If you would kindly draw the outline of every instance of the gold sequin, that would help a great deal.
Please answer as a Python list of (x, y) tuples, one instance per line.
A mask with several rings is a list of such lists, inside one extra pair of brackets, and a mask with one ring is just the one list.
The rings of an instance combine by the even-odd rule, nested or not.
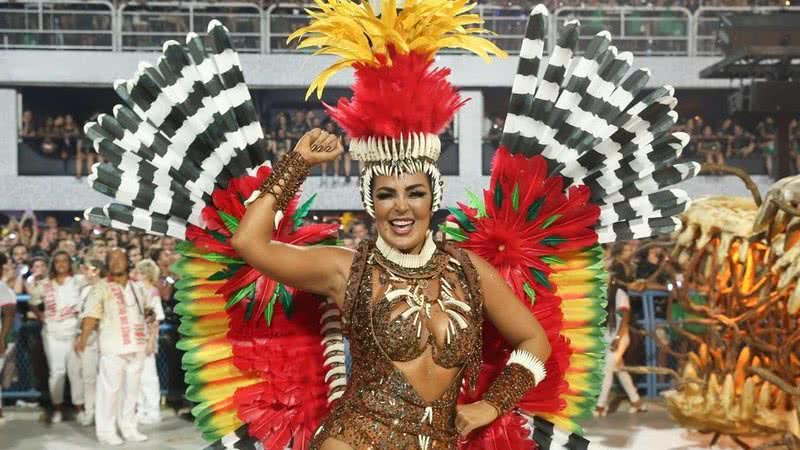
[[(481, 362), (482, 301), (477, 274), (465, 252), (450, 245), (437, 249), (431, 263), (410, 273), (385, 263), (369, 240), (360, 246), (355, 257), (345, 298), (343, 315), (344, 333), (349, 339), (353, 365), (352, 375), (345, 393), (333, 406), (330, 415), (323, 420), (321, 430), (308, 447), (315, 450), (329, 437), (345, 442), (355, 450), (425, 449), (430, 450), (457, 450), (458, 433), (455, 429), (456, 403), (466, 374), (468, 387), (474, 387)], [(460, 368), (441, 397), (431, 402), (425, 402), (392, 361), (410, 361), (421, 356), (431, 346), (433, 361), (443, 368)], [(437, 316), (458, 328), (447, 344), (446, 337), (440, 343), (428, 329), (427, 322)], [(394, 301), (386, 301), (385, 294), (392, 289), (412, 289), (419, 286), (417, 299), (396, 297)], [(418, 321), (414, 321), (411, 314), (401, 319), (402, 313), (415, 307), (420, 305)], [(422, 322), (424, 333), (418, 334), (418, 326)], [(459, 319), (444, 310), (451, 310)]]

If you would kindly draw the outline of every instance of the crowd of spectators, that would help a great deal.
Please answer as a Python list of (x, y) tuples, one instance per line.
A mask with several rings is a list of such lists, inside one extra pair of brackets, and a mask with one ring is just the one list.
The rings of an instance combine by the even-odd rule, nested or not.
[[(21, 142), (27, 146), (22, 151), (35, 151), (46, 157), (59, 159), (64, 162), (63, 171), (54, 175), (69, 173), (70, 164), (74, 164), (74, 174), (79, 178), (88, 175), (92, 165), (102, 158), (93, 150), (91, 141), (86, 138), (82, 128), (83, 120), (94, 120), (96, 114), (76, 120), (72, 114), (39, 117), (31, 110), (24, 110), (18, 133)], [(320, 110), (296, 109), (275, 111), (266, 114), (262, 120), (265, 144), (270, 160), (274, 162), (293, 148), (299, 138), (306, 132), (314, 128), (322, 128), (331, 133), (343, 135), (343, 144), (348, 148), (349, 138)], [(358, 163), (351, 160), (349, 153), (346, 153), (330, 164), (323, 164), (314, 175), (321, 175), (325, 181), (337, 182), (340, 178), (350, 184), (353, 175), (358, 175)]]
[[(299, 139), (307, 132), (315, 128), (320, 128), (330, 133), (342, 136), (342, 142), (346, 151), (349, 147), (350, 139), (322, 110), (304, 109), (286, 109), (272, 111), (266, 116), (262, 118), (262, 125), (268, 153), (273, 162), (277, 160), (293, 149)], [(347, 184), (352, 182), (353, 178), (359, 174), (359, 162), (351, 159), (349, 152), (345, 151), (345, 153), (331, 163), (323, 163), (318, 170), (323, 184), (335, 183), (342, 181)]]
[[(15, 331), (9, 334), (11, 340), (0, 347), (0, 355), (9, 348), (5, 344), (16, 344), (17, 358), (16, 375), (5, 373), (0, 365), (0, 389), (8, 389), (17, 380), (25, 390), (34, 389), (42, 395), (38, 399), (43, 411), (40, 420), (47, 421), (53, 419), (54, 406), (50, 401), (48, 382), (48, 367), (41, 341), (42, 318), (28, 301), (37, 284), (51, 275), (51, 260), (65, 252), (72, 262), (73, 273), (88, 277), (90, 272), (103, 263), (111, 250), (115, 248), (125, 249), (133, 277), (142, 260), (151, 259), (158, 267), (160, 274), (155, 284), (162, 303), (166, 327), (158, 341), (158, 351), (164, 367), (160, 372), (162, 387), (166, 386), (166, 404), (178, 411), (187, 405), (183, 397), (185, 387), (180, 366), (181, 355), (175, 346), (178, 338), (177, 329), (179, 319), (174, 310), (176, 304), (174, 286), (179, 277), (170, 267), (179, 259), (175, 238), (115, 230), (101, 227), (76, 217), (68, 224), (59, 221), (55, 215), (38, 215), (30, 210), (18, 216), (11, 214), (0, 214), (0, 241), (0, 261), (4, 261), (0, 286), (8, 286), (18, 297)], [(311, 215), (307, 220), (311, 222), (337, 223), (341, 226), (340, 238), (342, 245), (353, 248), (374, 232), (365, 218), (353, 213), (325, 215)], [(73, 419), (73, 413), (64, 409), (64, 419)], [(0, 423), (2, 420), (2, 404), (0, 404)]]
[[(22, 116), (18, 135), (22, 143), (26, 144), (29, 151), (37, 151), (47, 157), (59, 159), (64, 162), (64, 172), (67, 172), (68, 164), (75, 163), (75, 176), (79, 178), (88, 174), (92, 165), (97, 161), (98, 155), (92, 148), (91, 142), (84, 135), (81, 118), (76, 119), (72, 114), (56, 115), (47, 115), (40, 119), (36, 116), (32, 110), (25, 110)], [(94, 116), (82, 119), (93, 119)]]
[[(675, 130), (687, 132), (692, 137), (683, 155), (703, 163), (733, 165), (741, 168), (750, 173), (764, 173), (774, 177), (777, 153), (776, 144), (776, 129), (775, 120), (770, 116), (749, 127), (729, 116), (716, 123), (706, 120), (701, 116), (694, 116), (677, 126)], [(789, 129), (789, 142), (791, 155), (792, 173), (800, 173), (800, 129), (797, 117), (791, 121)]]

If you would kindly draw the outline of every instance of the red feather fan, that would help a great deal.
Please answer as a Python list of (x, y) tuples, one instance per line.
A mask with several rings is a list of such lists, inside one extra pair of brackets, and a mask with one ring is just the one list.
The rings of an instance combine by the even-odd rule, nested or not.
[[(545, 364), (548, 376), (534, 389), (527, 393), (518, 405), (523, 409), (544, 412), (558, 412), (567, 405), (558, 395), (570, 389), (564, 378), (571, 354), (569, 344), (560, 333), (563, 328), (563, 315), (560, 308), (561, 298), (555, 295), (556, 287), (549, 279), (552, 270), (547, 261), (548, 257), (583, 248), (597, 242), (592, 226), (599, 216), (599, 207), (590, 203), (588, 187), (580, 186), (564, 189), (561, 176), (548, 177), (548, 163), (540, 156), (529, 158), (519, 155), (511, 155), (504, 147), (500, 147), (494, 157), (490, 189), (484, 191), (485, 215), (480, 216), (476, 209), (463, 205), (449, 219), (470, 228), (469, 238), (459, 243), (461, 247), (475, 252), (493, 265), (510, 285), (515, 293), (535, 316), (544, 329), (552, 349), (551, 356)], [(527, 438), (529, 431), (523, 427), (525, 419), (510, 412), (478, 432), (462, 449), (507, 448), (535, 448), (535, 443)], [(484, 322), (483, 365), (475, 391), (462, 393), (460, 403), (468, 403), (480, 400), (504, 367), (512, 349), (491, 324)], [(535, 302), (530, 301), (531, 294), (535, 297)]]

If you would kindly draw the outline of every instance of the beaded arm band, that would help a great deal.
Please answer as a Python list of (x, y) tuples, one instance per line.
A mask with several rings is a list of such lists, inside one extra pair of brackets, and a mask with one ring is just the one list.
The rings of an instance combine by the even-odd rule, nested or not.
[(285, 210), (289, 203), (294, 197), (297, 191), (310, 173), (310, 166), (298, 152), (292, 151), (282, 157), (268, 177), (264, 181), (260, 187), (244, 204), (247, 205), (256, 199), (270, 193), (274, 196), (276, 200), (273, 206), (274, 211), (281, 211)]
[(527, 392), (541, 382), (547, 376), (544, 364), (538, 357), (524, 350), (517, 349), (512, 352), (504, 370), (494, 381), (485, 395), (483, 400), (496, 408), (499, 416), (511, 411)]

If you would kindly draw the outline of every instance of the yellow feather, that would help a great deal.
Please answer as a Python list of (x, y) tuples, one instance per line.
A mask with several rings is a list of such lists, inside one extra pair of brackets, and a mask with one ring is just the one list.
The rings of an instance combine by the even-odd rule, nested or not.
[(314, 0), (316, 7), (307, 11), (311, 22), (290, 34), (287, 43), (300, 39), (299, 48), (320, 47), (318, 54), (336, 55), (339, 60), (324, 70), (312, 83), (307, 92), (306, 99), (314, 92), (321, 98), (326, 82), (338, 71), (356, 64), (379, 65), (382, 57), (388, 67), (392, 64), (387, 54), (390, 46), (403, 55), (412, 51), (427, 54), (432, 58), (435, 53), (443, 48), (464, 49), (476, 54), (488, 62), (491, 55), (502, 57), (508, 56), (493, 43), (479, 36), (490, 32), (478, 26), (484, 22), (478, 14), (467, 14), (477, 6), (468, 0), (407, 0), (402, 10), (398, 11), (396, 0), (382, 0), (382, 14), (377, 16), (367, 0), (356, 3), (350, 0)]

